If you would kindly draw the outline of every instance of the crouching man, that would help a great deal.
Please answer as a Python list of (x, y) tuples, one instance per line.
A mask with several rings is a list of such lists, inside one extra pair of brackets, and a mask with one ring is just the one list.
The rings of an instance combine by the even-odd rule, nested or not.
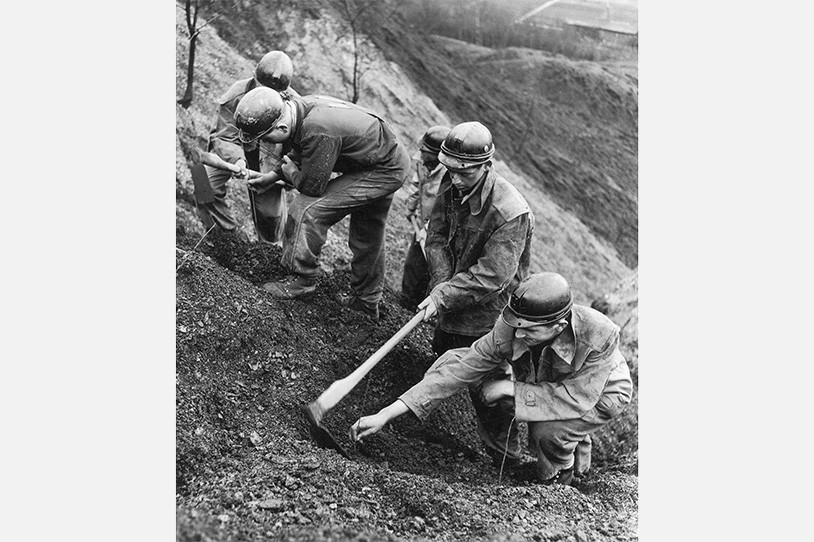
[(529, 276), (520, 283), (491, 331), (468, 347), (450, 350), (439, 357), (421, 381), (376, 414), (360, 418), (350, 428), (351, 439), (357, 441), (380, 430), (393, 419), (410, 411), (423, 421), (439, 403), (465, 386), (469, 387), (478, 419), (479, 436), (496, 465), (519, 463), (522, 458), (517, 422), (528, 422), (529, 450), (536, 455), (534, 473), (538, 482), (569, 484), (575, 472), (583, 475), (590, 466), (591, 434), (622, 412), (631, 399), (632, 383), (626, 361), (619, 349), (619, 327), (595, 309), (573, 304), (570, 286), (560, 274), (538, 273)]

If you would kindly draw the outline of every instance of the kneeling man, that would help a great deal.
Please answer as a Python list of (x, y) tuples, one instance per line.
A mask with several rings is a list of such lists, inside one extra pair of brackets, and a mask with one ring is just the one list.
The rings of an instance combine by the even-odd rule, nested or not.
[(575, 472), (582, 475), (590, 466), (591, 434), (622, 412), (632, 397), (632, 382), (626, 361), (619, 349), (619, 327), (597, 310), (574, 304), (571, 289), (564, 277), (555, 273), (537, 273), (529, 276), (519, 284), (492, 330), (469, 347), (450, 350), (439, 357), (420, 382), (376, 414), (360, 418), (350, 427), (351, 438), (357, 441), (380, 430), (393, 419), (410, 411), (423, 421), (439, 403), (465, 386), (469, 387), (478, 419), (479, 436), (496, 465), (517, 463), (522, 459), (517, 422), (528, 422), (529, 448), (536, 456), (535, 475), (539, 482), (569, 484)]

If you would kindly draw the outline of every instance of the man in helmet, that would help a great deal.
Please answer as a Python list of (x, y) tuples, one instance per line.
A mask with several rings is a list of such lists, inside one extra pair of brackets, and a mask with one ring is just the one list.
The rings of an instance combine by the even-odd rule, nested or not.
[(348, 244), (353, 255), (351, 263), (351, 297), (346, 300), (350, 307), (378, 319), (378, 305), (383, 292), (385, 259), (385, 224), (393, 195), (408, 178), (410, 165), (409, 156), (388, 123), (375, 113), (361, 106), (326, 96), (307, 96), (284, 99), (272, 89), (258, 88), (249, 92), (239, 103), (234, 117), (240, 138), (247, 145), (257, 141), (284, 144), (285, 153), (281, 170), (250, 181), (258, 190), (284, 180), (300, 193), (293, 199), (286, 224), (281, 263), (292, 273), (285, 280), (264, 284), (263, 288), (277, 298), (294, 299), (312, 294), (316, 288), (315, 278), (319, 270), (318, 259), (330, 227), (346, 216), (350, 215)]
[[(264, 171), (279, 167), (281, 148), (270, 145), (259, 146), (255, 145), (243, 146), (237, 137), (238, 131), (234, 124), (234, 115), (237, 104), (247, 92), (259, 86), (264, 86), (293, 95), (299, 96), (289, 85), (294, 71), (290, 58), (283, 51), (271, 51), (262, 57), (255, 69), (253, 77), (235, 82), (218, 100), (218, 115), (208, 138), (207, 151), (218, 155), (227, 162), (233, 163), (246, 170)], [(236, 232), (238, 225), (226, 203), (227, 183), (232, 176), (230, 172), (208, 166), (203, 166), (208, 183), (204, 180), (196, 182), (195, 193), (199, 214), (206, 229), (215, 224), (221, 231)], [(262, 240), (276, 242), (281, 234), (285, 216), (285, 197), (278, 193), (269, 193), (260, 197), (249, 191), (256, 228)]]
[(575, 472), (582, 476), (590, 466), (591, 434), (622, 412), (631, 399), (633, 386), (626, 361), (619, 349), (619, 327), (593, 308), (573, 304), (571, 289), (566, 280), (557, 273), (536, 273), (523, 280), (489, 333), (467, 348), (452, 349), (440, 356), (421, 381), (375, 415), (360, 418), (350, 428), (351, 439), (358, 440), (381, 430), (392, 419), (410, 411), (422, 420), (445, 399), (465, 386), (469, 387), (478, 419), (479, 436), (496, 466), (517, 465), (522, 459), (517, 423), (528, 422), (528, 449), (536, 456), (536, 461), (524, 465), (532, 467), (534, 477), (538, 482), (569, 484)]
[(433, 126), (426, 131), (420, 140), (418, 155), (414, 157), (415, 171), (409, 182), (404, 187), (408, 195), (406, 203), (408, 221), (417, 225), (419, 229), (411, 235), (412, 240), (406, 255), (403, 271), (400, 300), (401, 306), (414, 311), (419, 303), (426, 297), (430, 278), (428, 265), (424, 253), (423, 242), (426, 238), (426, 229), (432, 209), (437, 198), (438, 188), (447, 169), (437, 160), (441, 145), (451, 129), (446, 126)]
[(480, 122), (464, 122), (451, 129), (440, 146), (439, 161), (447, 170), (439, 186), (438, 197), (430, 217), (425, 247), (430, 274), (430, 293), (417, 307), (425, 310), (425, 321), (437, 313), (438, 318), (431, 345), (437, 356), (451, 348), (469, 346), (478, 338), (489, 332), (512, 291), (528, 273), (534, 217), (523, 196), (506, 180), (492, 169), (492, 157), (495, 150), (490, 131)]

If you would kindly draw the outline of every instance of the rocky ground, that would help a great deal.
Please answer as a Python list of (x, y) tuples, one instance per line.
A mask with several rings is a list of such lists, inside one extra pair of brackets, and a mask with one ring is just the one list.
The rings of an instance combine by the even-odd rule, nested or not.
[(281, 275), (278, 247), (218, 238), (201, 243), (178, 226), (176, 439), (177, 540), (477, 540), (635, 540), (638, 517), (636, 408), (598, 436), (593, 470), (571, 487), (542, 487), (496, 471), (475, 439), (473, 415), (467, 397), (459, 393), (423, 424), (406, 416), (364, 443), (353, 447), (346, 435), (348, 426), (360, 415), (375, 412), (417, 381), (433, 359), (429, 346), (430, 325), (421, 325), (403, 340), (325, 419), (326, 426), (349, 452), (351, 459), (315, 446), (296, 407), (315, 399), (331, 382), (346, 375), (376, 350), (412, 316), (396, 304), (394, 292), (387, 290), (380, 323), (338, 305), (337, 296), (348, 291), (346, 271), (322, 277), (317, 295), (309, 301), (279, 301), (267, 295), (257, 285)]

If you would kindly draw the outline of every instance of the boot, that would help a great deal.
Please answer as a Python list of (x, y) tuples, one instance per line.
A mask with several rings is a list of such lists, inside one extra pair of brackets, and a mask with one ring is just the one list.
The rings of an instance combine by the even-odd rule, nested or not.
[(262, 288), (276, 298), (285, 299), (300, 299), (312, 295), (316, 289), (316, 281), (312, 278), (301, 275), (294, 275), (281, 281), (269, 282), (262, 285)]
[(368, 316), (374, 320), (378, 320), (380, 315), (379, 312), (378, 304), (372, 304), (364, 302), (355, 296), (342, 295), (340, 298), (340, 305), (360, 312)]

